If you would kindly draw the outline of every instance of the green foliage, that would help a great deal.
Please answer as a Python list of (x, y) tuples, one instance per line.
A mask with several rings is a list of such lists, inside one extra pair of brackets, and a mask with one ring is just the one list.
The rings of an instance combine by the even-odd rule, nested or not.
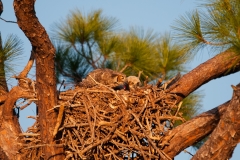
[(178, 19), (173, 27), (177, 32), (177, 37), (181, 39), (185, 43), (191, 44), (192, 49), (199, 49), (205, 46), (211, 46), (211, 48), (219, 50), (225, 49), (232, 48), (239, 50), (240, 48), (240, 2), (237, 0), (211, 0), (211, 1), (202, 5), (203, 9), (201, 11), (188, 12), (185, 16), (181, 16), (179, 20)]
[(179, 72), (183, 72), (186, 71), (185, 66), (186, 63), (191, 60), (192, 57), (188, 52), (189, 47), (185, 46), (187, 45), (182, 45), (182, 46), (173, 42), (173, 41), (170, 34), (166, 33), (157, 40), (157, 44), (156, 46), (157, 52), (160, 57), (159, 56), (159, 61), (160, 75), (161, 73), (163, 80), (168, 79), (174, 76)]
[(115, 54), (112, 59), (113, 63), (115, 60), (117, 67), (116, 65), (116, 70), (120, 70), (120, 69), (124, 68), (124, 66), (128, 65), (128, 66), (124, 72), (128, 75), (137, 75), (139, 71), (143, 71), (144, 76), (154, 77), (158, 71), (159, 69), (159, 55), (157, 54), (154, 42), (155, 42), (157, 35), (152, 32), (154, 31), (150, 30), (148, 30), (145, 34), (143, 29), (139, 28), (131, 28), (129, 32), (122, 33), (122, 36), (120, 37), (122, 46), (117, 50), (116, 50)]
[(1, 34), (0, 35), (0, 86), (6, 90), (7, 91), (6, 75), (7, 76), (9, 76), (13, 74), (14, 72), (14, 67), (16, 67), (16, 64), (13, 64), (14, 60), (21, 58), (19, 57), (22, 53), (23, 49), (22, 47), (22, 43), (18, 37), (13, 35), (9, 35), (3, 44)]
[(1, 45), (0, 52), (0, 58), (1, 62), (3, 62), (5, 66), (5, 71), (6, 69), (7, 73), (12, 72), (14, 72), (13, 63), (13, 61), (20, 58), (19, 56), (21, 55), (23, 50), (22, 46), (22, 42), (21, 41), (17, 36), (13, 35), (9, 35), (5, 41), (6, 42), (2, 43), (2, 39), (0, 34), (0, 47)]
[(73, 50), (69, 47), (65, 46), (64, 44), (58, 43), (56, 45), (55, 43), (56, 52), (55, 63), (56, 67), (57, 81), (59, 83), (61, 83), (63, 77), (65, 79), (67, 83), (75, 84), (82, 81), (82, 78), (86, 76), (87, 74), (91, 69), (91, 67), (87, 64), (85, 59), (82, 58), (79, 54), (75, 54)]
[(54, 27), (54, 32), (55, 38), (59, 39), (66, 43), (70, 47), (75, 50), (76, 53), (86, 60), (86, 62), (94, 68), (98, 68), (104, 66), (104, 62), (106, 61), (106, 57), (112, 52), (112, 48), (114, 48), (117, 43), (117, 39), (112, 33), (117, 25), (117, 21), (115, 18), (107, 17), (102, 16), (102, 11), (98, 10), (90, 13), (88, 15), (84, 15), (78, 10), (71, 12), (67, 19), (59, 23), (56, 23)]
[(176, 20), (176, 23), (172, 28), (179, 32), (178, 33), (176, 37), (182, 40), (183, 43), (188, 44), (193, 47), (191, 48), (194, 49), (199, 49), (196, 47), (200, 47), (205, 44), (205, 41), (202, 34), (201, 28), (200, 19), (198, 11), (194, 11), (196, 12), (187, 12), (185, 16), (181, 16), (179, 20)]

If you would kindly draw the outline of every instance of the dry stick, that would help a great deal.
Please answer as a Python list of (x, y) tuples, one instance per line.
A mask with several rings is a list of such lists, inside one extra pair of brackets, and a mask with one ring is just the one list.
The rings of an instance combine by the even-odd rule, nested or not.
[(35, 116), (27, 116), (27, 118), (31, 118), (36, 120), (38, 118)]
[(160, 150), (155, 146), (154, 142), (152, 142), (152, 141), (145, 131), (144, 128), (140, 122), (138, 118), (138, 116), (137, 118), (135, 114), (131, 112), (131, 113), (134, 117), (141, 128), (143, 132), (148, 139), (149, 142), (153, 147), (160, 155), (161, 157), (165, 159), (166, 157), (168, 160), (172, 160), (171, 159), (167, 154)]
[(101, 141), (99, 141), (93, 144), (88, 146), (84, 149), (81, 151), (80, 150), (80, 155), (82, 155), (86, 152), (94, 147), (95, 147), (106, 142), (111, 139), (111, 137), (115, 134), (113, 134), (115, 131), (117, 127), (122, 121), (123, 116), (120, 116), (117, 120), (117, 124), (112, 128), (107, 136)]
[(115, 153), (113, 153), (108, 147), (107, 150), (111, 153), (110, 157), (112, 154), (114, 158), (121, 160), (121, 159), (116, 156)]
[[(75, 92), (71, 98), (70, 97), (66, 103), (68, 103), (75, 98), (75, 97), (78, 93), (79, 92)], [(62, 105), (57, 105), (52, 108), (46, 111), (48, 112), (60, 107)], [(70, 102), (70, 104), (71, 104), (71, 103)], [(71, 106), (70, 105), (70, 107), (71, 107)]]
[(122, 73), (127, 67), (132, 66), (130, 64), (126, 64), (120, 71)]
[(139, 71), (138, 76), (139, 80), (140, 78), (140, 77), (143, 72), (144, 71)]
[(147, 158), (144, 153), (144, 151), (143, 151), (140, 143), (137, 137), (135, 137), (137, 136), (133, 134), (134, 137), (136, 142), (137, 142), (137, 143), (139, 147), (139, 149), (142, 154), (144, 159), (148, 159)]
[(94, 140), (94, 129), (91, 122), (91, 118), (89, 114), (88, 107), (87, 108), (88, 104), (87, 106), (85, 101), (87, 100), (85, 99), (87, 98), (84, 98), (85, 100), (84, 102), (83, 100), (83, 104), (84, 104), (87, 117), (87, 118), (89, 125), (91, 133), (92, 133), (91, 138), (91, 142), (90, 142), (91, 144)]
[[(74, 145), (71, 133), (69, 130), (67, 130), (68, 136), (70, 139), (72, 145), (70, 146), (68, 145), (68, 147), (75, 151), (76, 152), (78, 151), (76, 150), (77, 147), (75, 147), (75, 145)], [(72, 146), (72, 147), (71, 146)]]
[(88, 94), (87, 93), (87, 98), (89, 102), (91, 107), (93, 108), (94, 116), (93, 128), (92, 137), (92, 141), (95, 137), (95, 129), (94, 129), (96, 125), (96, 112), (95, 108), (92, 104), (91, 101), (92, 101)]
[(148, 85), (148, 81), (149, 77), (147, 76), (145, 77), (144, 86), (146, 87)]
[(19, 134), (20, 138), (22, 136), (40, 136), (40, 134), (28, 133), (21, 133)]
[(190, 154), (191, 156), (195, 156), (189, 152), (190, 151), (184, 150), (184, 152)]
[(79, 140), (82, 145), (83, 143), (83, 142), (79, 134), (78, 135), (78, 131), (74, 128), (73, 127), (73, 131)]
[(33, 65), (35, 57), (35, 55), (34, 51), (31, 51), (31, 54), (29, 60), (27, 64), (21, 73), (17, 76), (14, 78), (25, 78), (31, 69)]
[(4, 19), (0, 17), (0, 19), (8, 23), (18, 23), (14, 21), (9, 21)]
[(152, 107), (155, 108), (156, 108), (155, 103), (153, 101), (152, 95), (150, 94), (149, 93), (147, 97), (151, 103)]
[(22, 110), (26, 108), (28, 106), (34, 101), (30, 100), (29, 99), (28, 103), (20, 107), (20, 110)]
[[(61, 144), (52, 144), (54, 145), (46, 144), (43, 144), (39, 145), (33, 145), (35, 146), (29, 145), (22, 145), (25, 146), (30, 146), (22, 149), (24, 149), (24, 150), (33, 148), (37, 148), (46, 146), (53, 147), (53, 146), (58, 147), (62, 147), (65, 145)], [(20, 145), (22, 144), (21, 142)]]
[(116, 91), (111, 88), (107, 87), (107, 86), (102, 84), (98, 82), (90, 75), (89, 76), (95, 83), (101, 85), (99, 86), (103, 86), (108, 89), (112, 91), (113, 94), (114, 92), (114, 94), (118, 99), (122, 101), (125, 106), (127, 106), (126, 102), (123, 100), (121, 100), (123, 99), (119, 97), (116, 93)]
[(65, 81), (64, 79), (63, 79), (60, 85), (58, 92), (58, 99), (59, 99), (61, 88), (63, 85)]
[(176, 111), (174, 115), (177, 116), (178, 113), (182, 105), (183, 101), (181, 101), (178, 105), (177, 111)]
[[(146, 158), (145, 154), (146, 155), (153, 156), (151, 157), (158, 159), (156, 158), (160, 158), (156, 156), (151, 154), (151, 153), (146, 152), (142, 149), (140, 149), (140, 146), (138, 149), (138, 146), (133, 144), (134, 145), (129, 145), (116, 142), (117, 141), (112, 140), (112, 143), (116, 145), (116, 146), (120, 146), (124, 148), (129, 148), (129, 146), (136, 150), (143, 150), (142, 151), (143, 157), (145, 157), (144, 159), (148, 159)], [(140, 143), (139, 141), (139, 145), (142, 145)]]
[(53, 134), (53, 138), (55, 138), (56, 135), (61, 124), (64, 111), (64, 106), (62, 103), (61, 106), (60, 106), (58, 115), (56, 124), (54, 130)]

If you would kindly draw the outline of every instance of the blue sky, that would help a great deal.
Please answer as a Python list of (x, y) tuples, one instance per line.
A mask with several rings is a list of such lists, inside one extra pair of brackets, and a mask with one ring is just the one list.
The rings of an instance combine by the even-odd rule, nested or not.
[[(170, 27), (179, 16), (184, 14), (188, 11), (196, 10), (199, 5), (200, 1), (192, 0), (125, 0), (71, 0), (67, 1), (47, 0), (37, 0), (35, 5), (37, 16), (42, 24), (49, 33), (54, 27), (54, 22), (58, 22), (62, 19), (65, 19), (71, 10), (78, 9), (86, 13), (98, 9), (102, 9), (104, 15), (114, 17), (118, 19), (120, 24), (120, 28), (128, 30), (132, 26), (143, 27), (145, 30), (152, 29), (156, 32), (163, 33), (167, 31), (171, 31), (171, 27)], [(199, 88), (204, 96), (203, 101), (203, 111), (206, 111), (219, 105), (230, 99), (232, 95), (232, 90), (230, 85), (235, 85), (239, 83), (240, 73), (235, 73), (237, 74), (214, 80)], [(22, 58), (14, 63), (18, 71), (21, 71), (29, 58), (31, 49), (31, 46), (28, 40), (23, 33), (18, 27), (17, 24), (7, 23), (0, 21), (0, 29), (3, 39), (3, 41), (8, 34), (16, 34), (23, 42), (24, 54)], [(187, 65), (189, 71), (213, 56), (210, 51), (204, 50), (195, 57), (194, 61)], [(4, 6), (4, 10), (2, 14), (3, 19), (16, 21), (12, 4), (14, 0), (2, 0)], [(33, 122), (30, 120), (26, 119), (26, 116), (36, 114), (33, 108), (30, 107), (20, 113), (20, 121), (24, 130)], [(186, 160), (191, 158), (188, 154), (182, 153), (174, 159), (179, 160)], [(232, 160), (237, 160), (240, 155), (240, 147), (237, 147), (233, 155)], [(11, 78), (8, 82), (15, 83)], [(193, 150), (189, 149), (187, 150), (193, 153)]]

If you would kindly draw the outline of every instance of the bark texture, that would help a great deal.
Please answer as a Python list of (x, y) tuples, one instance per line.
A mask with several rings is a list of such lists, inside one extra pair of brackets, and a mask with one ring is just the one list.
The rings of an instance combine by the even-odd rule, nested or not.
[(34, 93), (30, 91), (26, 91), (26, 90), (22, 88), (17, 86), (12, 89), (11, 90), (7, 95), (6, 101), (5, 102), (0, 108), (1, 108), (0, 113), (0, 123), (1, 121), (0, 128), (0, 145), (5, 153), (9, 159), (17, 159), (19, 146), (18, 145), (17, 141), (19, 133), (21, 133), (21, 131), (17, 116), (14, 115), (13, 111), (13, 107), (18, 98), (32, 98), (34, 97)]
[(232, 51), (227, 50), (227, 51), (221, 53), (217, 55), (205, 62), (201, 64), (191, 71), (183, 76), (180, 80), (169, 88), (169, 92), (176, 93), (179, 95), (178, 100), (180, 101), (194, 91), (204, 84), (214, 79), (222, 77), (239, 71), (240, 67), (240, 57), (239, 53), (236, 53)]
[(194, 157), (193, 156), (192, 160), (207, 159), (221, 160), (226, 159), (226, 160), (232, 157), (232, 154), (234, 149), (238, 143), (240, 138), (240, 87), (233, 87), (234, 91), (232, 99), (228, 105), (227, 109), (216, 127), (209, 138), (204, 144), (198, 151)]
[(54, 111), (48, 112), (47, 111), (55, 106), (57, 102), (56, 85), (55, 67), (54, 66), (55, 50), (43, 26), (39, 22), (35, 12), (34, 5), (35, 0), (14, 0), (14, 8), (17, 19), (17, 22), (19, 26), (31, 43), (32, 47), (32, 51), (35, 55), (36, 65), (36, 87), (38, 102), (37, 104), (39, 113), (39, 121), (41, 133), (41, 139), (43, 144), (45, 145), (44, 150), (45, 159), (63, 159), (63, 149), (55, 146), (56, 142), (53, 137), (53, 131), (56, 123), (57, 115)]
[(177, 127), (172, 130), (165, 136), (163, 140), (166, 144), (164, 151), (169, 157), (173, 158), (182, 151), (186, 148), (197, 142), (202, 139), (208, 135), (214, 130), (225, 111), (226, 111), (229, 104), (229, 101), (213, 109), (201, 114), (196, 117)]

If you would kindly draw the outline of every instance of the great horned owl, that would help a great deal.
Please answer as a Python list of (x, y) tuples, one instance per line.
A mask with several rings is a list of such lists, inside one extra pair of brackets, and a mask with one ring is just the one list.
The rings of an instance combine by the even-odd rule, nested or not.
[(89, 88), (94, 86), (97, 85), (96, 82), (113, 87), (120, 85), (126, 82), (126, 75), (125, 75), (122, 73), (115, 71), (114, 71), (110, 69), (96, 69), (88, 74), (86, 78), (84, 79), (83, 80), (78, 86), (83, 87), (85, 87)]
[(127, 80), (129, 87), (130, 90), (134, 90), (136, 87), (141, 85), (141, 83), (138, 77), (134, 76), (130, 76), (126, 78), (128, 79)]

